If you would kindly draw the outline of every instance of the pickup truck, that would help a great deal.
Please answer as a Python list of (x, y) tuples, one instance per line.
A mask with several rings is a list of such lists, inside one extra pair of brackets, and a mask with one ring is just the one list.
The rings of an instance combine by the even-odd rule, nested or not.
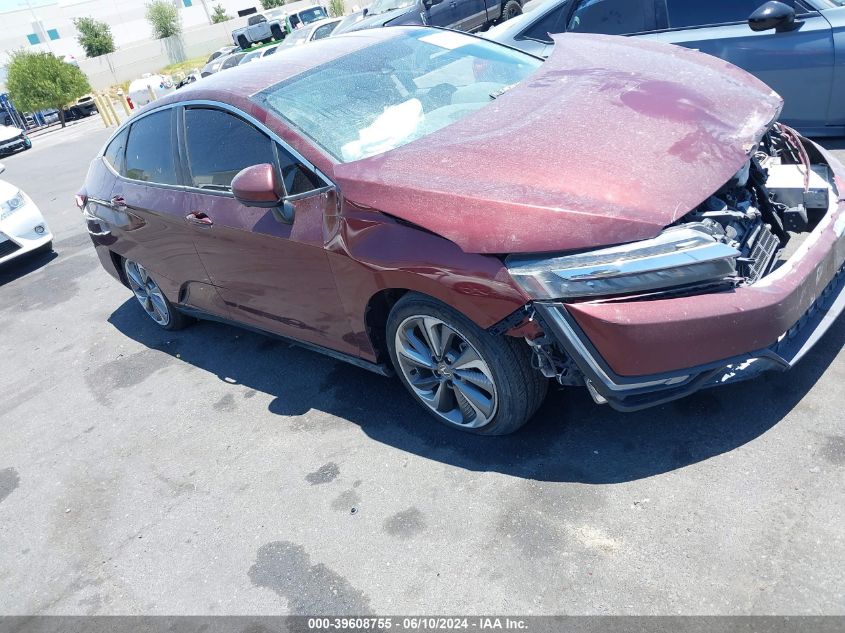
[(471, 32), (483, 30), (494, 24), (500, 23), (521, 14), (524, 0), (376, 0), (363, 11), (361, 19), (347, 21), (336, 29), (332, 35), (348, 32), (390, 25), (427, 25), (444, 27)]
[(267, 43), (274, 40), (281, 40), (286, 36), (286, 31), (283, 19), (270, 19), (263, 13), (257, 13), (249, 16), (247, 26), (232, 31), (232, 36), (233, 40), (240, 48), (245, 50), (258, 43)]

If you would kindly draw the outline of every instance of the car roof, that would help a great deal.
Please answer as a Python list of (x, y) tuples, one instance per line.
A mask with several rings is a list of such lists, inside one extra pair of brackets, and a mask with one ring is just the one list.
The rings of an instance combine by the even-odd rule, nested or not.
[(554, 10), (568, 3), (571, 0), (543, 0), (530, 10), (525, 12), (520, 15), (494, 26), (487, 31), (481, 34), (481, 36), (492, 40), (501, 41), (513, 37)]
[(207, 99), (241, 103), (244, 97), (249, 97), (269, 87), (349, 54), (418, 30), (435, 31), (429, 27), (403, 27), (397, 26), (354, 32), (311, 42), (308, 46), (281, 47), (274, 55), (269, 56), (260, 64), (246, 64), (235, 67), (225, 73), (217, 73), (160, 99), (156, 103), (162, 104), (198, 99)]

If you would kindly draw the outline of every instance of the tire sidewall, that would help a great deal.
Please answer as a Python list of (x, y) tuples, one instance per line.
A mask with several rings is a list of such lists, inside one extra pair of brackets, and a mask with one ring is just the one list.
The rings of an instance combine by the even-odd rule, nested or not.
[[(523, 386), (521, 376), (514, 376), (504, 361), (504, 357), (513, 351), (502, 336), (497, 337), (486, 332), (466, 317), (445, 304), (423, 295), (413, 294), (404, 297), (395, 305), (389, 316), (386, 331), (388, 349), (393, 366), (401, 382), (422, 408), (444, 425), (452, 429), (480, 435), (500, 435), (512, 432), (524, 424), (525, 415), (514, 400), (519, 396), (512, 391)], [(396, 333), (400, 324), (411, 316), (433, 316), (457, 331), (476, 349), (491, 371), (497, 394), (497, 411), (492, 421), (481, 428), (467, 428), (450, 422), (435, 413), (419, 397), (410, 385), (400, 367), (395, 346)], [(518, 424), (513, 423), (514, 418), (520, 420)]]

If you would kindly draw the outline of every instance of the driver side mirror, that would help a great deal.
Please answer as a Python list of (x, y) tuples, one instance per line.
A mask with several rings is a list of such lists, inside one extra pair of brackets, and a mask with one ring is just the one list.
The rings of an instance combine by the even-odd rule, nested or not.
[(248, 167), (239, 172), (232, 181), (232, 191), (235, 199), (245, 206), (271, 209), (275, 218), (280, 222), (292, 223), (294, 218), (294, 209), (292, 203), (286, 200), (286, 193), (283, 182), (278, 178), (276, 169), (273, 165), (265, 163)]
[(791, 31), (797, 26), (795, 22), (795, 12), (794, 8), (782, 2), (773, 0), (765, 3), (752, 13), (748, 20), (749, 25), (752, 30), (758, 32), (774, 29), (778, 32)]

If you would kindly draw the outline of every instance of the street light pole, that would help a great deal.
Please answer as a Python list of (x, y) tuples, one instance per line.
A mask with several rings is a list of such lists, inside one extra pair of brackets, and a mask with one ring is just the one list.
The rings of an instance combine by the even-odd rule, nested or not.
[(54, 53), (52, 47), (50, 43), (49, 35), (43, 27), (43, 25), (36, 14), (31, 2), (31, 0), (25, 0), (27, 6), (37, 27), (44, 33), (45, 37), (45, 43), (50, 53)]

